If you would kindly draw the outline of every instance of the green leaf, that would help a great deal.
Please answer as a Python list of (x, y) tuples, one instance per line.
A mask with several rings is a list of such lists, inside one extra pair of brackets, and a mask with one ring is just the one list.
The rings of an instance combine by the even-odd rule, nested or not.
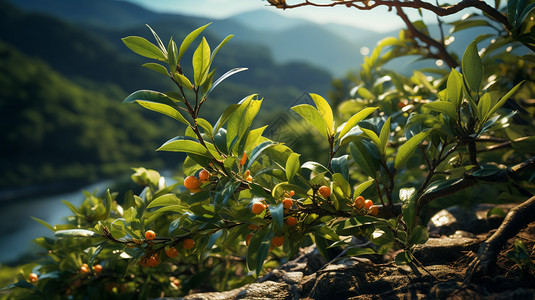
[[(27, 289), (34, 290), (38, 291), (37, 286), (25, 280), (21, 280), (19, 281), (14, 283), (0, 289), (0, 291), (4, 291), (9, 289), (17, 287), (18, 288), (23, 288)], [(39, 291), (40, 297), (41, 295), (44, 300), (44, 294), (43, 296)]]
[(285, 166), (286, 176), (288, 182), (292, 182), (291, 181), (300, 168), (300, 162), (299, 160), (300, 154), (295, 153), (291, 153), (286, 162), (286, 168)]
[(359, 87), (357, 90), (357, 92), (362, 98), (367, 99), (374, 99), (377, 97), (367, 89), (363, 87)]
[(154, 71), (164, 75), (169, 76), (169, 74), (166, 68), (163, 66), (157, 63), (146, 63), (142, 65), (142, 66)]
[(402, 202), (402, 215), (408, 230), (410, 231), (413, 227), (415, 219), (416, 213), (416, 209), (417, 191), (415, 187), (411, 188), (404, 188), (400, 189), (399, 194), (400, 199)]
[(371, 130), (364, 128), (361, 127), (361, 129), (366, 135), (366, 136), (370, 138), (377, 147), (380, 153), (383, 154), (384, 154), (384, 148), (381, 147), (381, 141), (375, 132)]
[(483, 76), (483, 65), (480, 56), (479, 56), (476, 42), (472, 42), (466, 49), (462, 59), (462, 65), (463, 77), (470, 92), (478, 93), (480, 88)]
[(394, 242), (395, 238), (393, 233), (391, 229), (387, 226), (383, 225), (384, 226), (377, 226), (373, 232), (370, 239), (371, 242), (379, 246), (381, 245), (388, 244), (392, 242)]
[(535, 8), (535, 2), (533, 3), (532, 3), (528, 6), (522, 10), (522, 12), (515, 21), (516, 22), (516, 26), (514, 26), (518, 29), (520, 28), (523, 22), (527, 17)]
[(455, 104), (451, 102), (439, 101), (435, 101), (433, 102), (427, 103), (423, 105), (423, 107), (431, 110), (440, 112), (445, 114), (452, 118), (453, 119), (457, 121), (458, 117), (456, 109)]
[(421, 132), (411, 138), (407, 141), (401, 146), (399, 148), (395, 158), (394, 165), (394, 169), (398, 169), (405, 164), (407, 160), (411, 157), (420, 142), (428, 136), (429, 131), (424, 131), (426, 132)]
[(189, 79), (185, 76), (184, 75), (177, 72), (174, 72), (173, 74), (173, 78), (182, 86), (190, 90), (193, 89), (193, 85)]
[(373, 178), (377, 176), (378, 165), (378, 161), (374, 159), (372, 154), (368, 152), (368, 150), (363, 143), (350, 143), (350, 151), (353, 158), (358, 166), (369, 176)]
[(265, 150), (278, 144), (274, 142), (269, 140), (263, 142), (254, 148), (251, 152), (245, 169), (249, 169), (252, 165)]
[(163, 43), (157, 33), (147, 24), (145, 24), (149, 29), (153, 35), (155, 39), (157, 42), (158, 46), (164, 54), (168, 54), (166, 52), (166, 48), (165, 48)]
[(198, 118), (194, 120), (200, 127), (204, 129), (204, 133), (210, 137), (212, 137), (212, 133), (213, 129), (212, 125), (206, 120), (202, 118)]
[(196, 38), (205, 28), (211, 24), (212, 23), (210, 23), (194, 30), (193, 32), (189, 33), (183, 41), (179, 49), (178, 58), (179, 63), (188, 48), (191, 44)]
[(263, 100), (253, 100), (253, 98), (257, 96), (255, 94), (248, 97), (240, 104), (239, 108), (235, 110), (228, 120), (227, 127), (227, 147), (229, 151), (234, 150), (234, 145), (239, 145), (241, 141), (246, 134), (250, 129), (250, 127), (261, 106)]
[(284, 206), (283, 208), (282, 203), (277, 204), (268, 206), (272, 219), (274, 226), (274, 230), (277, 232), (282, 232), (283, 230)]
[(176, 205), (180, 204), (180, 199), (175, 195), (177, 194), (165, 194), (151, 201), (147, 207), (147, 209), (148, 209), (160, 206)]
[(507, 94), (503, 96), (489, 112), (486, 117), (486, 119), (490, 118), (498, 109), (502, 107), (509, 98), (521, 87), (524, 82), (525, 81), (522, 81), (512, 88)]
[(235, 68), (228, 71), (216, 80), (205, 95), (204, 96), (205, 98), (208, 97), (215, 88), (217, 86), (224, 80), (233, 75), (240, 72), (248, 70), (248, 68)]
[(308, 95), (310, 95), (323, 119), (329, 135), (330, 136), (334, 135), (334, 122), (333, 113), (330, 105), (324, 98), (319, 95), (311, 93)]
[(81, 229), (70, 229), (68, 230), (60, 230), (55, 232), (55, 236), (59, 238), (66, 237), (97, 237), (101, 235), (97, 233), (89, 230)]
[(462, 76), (461, 74), (454, 69), (452, 69), (448, 77), (447, 84), (447, 89), (448, 101), (454, 104), (457, 109), (460, 105), (462, 98), (461, 99), (463, 81)]
[(341, 191), (342, 190), (344, 198), (345, 197), (349, 197), (351, 194), (351, 186), (343, 176), (343, 175), (339, 173), (335, 173), (332, 178), (336, 186), (340, 187)]
[(246, 151), (248, 152), (246, 153), (250, 153), (256, 145), (260, 144), (259, 143), (264, 141), (264, 139), (262, 135), (264, 131), (268, 126), (267, 124), (266, 126), (252, 130), (250, 130), (248, 134), (243, 149), (239, 152)]
[(485, 123), (489, 112), (491, 108), (492, 102), (491, 96), (489, 93), (485, 93), (480, 99), (478, 105), (477, 103), (477, 108), (479, 112), (479, 115), (483, 117), (483, 120), (481, 120), (481, 123)]
[(388, 142), (390, 134), (390, 123), (391, 118), (389, 117), (382, 127), (379, 138), (380, 143), (378, 146), (382, 153), (386, 153), (386, 149)]
[(328, 130), (326, 126), (325, 122), (322, 116), (318, 110), (312, 106), (307, 104), (301, 104), (303, 105), (298, 105), (291, 108), (292, 110), (296, 112), (302, 117), (306, 120), (318, 130), (323, 137), (328, 138), (329, 136)]
[(186, 137), (179, 136), (172, 139), (163, 144), (157, 151), (162, 151), (181, 152), (190, 153), (210, 158), (212, 158), (212, 156), (208, 150), (198, 142), (190, 139)]
[(222, 47), (229, 41), (233, 38), (233, 35), (228, 35), (212, 52), (209, 63), (209, 65), (210, 67), (216, 55), (221, 48)]
[(210, 59), (210, 48), (205, 38), (204, 37), (194, 53), (192, 62), (194, 73), (194, 81), (196, 86), (202, 85), (206, 79), (208, 72), (209, 65)]
[(343, 175), (343, 177), (347, 180), (349, 180), (349, 170), (348, 159), (348, 155), (345, 155), (332, 159), (331, 164), (332, 168), (335, 173), (339, 173)]
[(369, 107), (362, 110), (356, 114), (351, 117), (345, 124), (343, 128), (340, 132), (339, 137), (342, 137), (350, 131), (356, 124), (364, 119), (373, 112), (378, 109), (375, 107)]
[(176, 43), (173, 40), (171, 36), (168, 46), (167, 50), (168, 52), (168, 59), (169, 69), (170, 69), (172, 73), (176, 71), (178, 68), (177, 69), (178, 63), (178, 51)]
[(105, 207), (105, 211), (103, 219), (107, 219), (110, 216), (112, 203), (112, 196), (109, 189), (107, 189), (104, 201)]
[(374, 184), (375, 180), (373, 179), (371, 179), (360, 184), (356, 187), (354, 191), (353, 196), (354, 199), (358, 197), (360, 195), (369, 187), (373, 184)]
[(45, 221), (43, 220), (32, 216), (31, 218), (47, 228), (53, 232), (55, 231), (54, 227)]
[(418, 244), (422, 244), (426, 243), (429, 238), (429, 234), (428, 231), (426, 227), (422, 225), (418, 225), (414, 227), (414, 228), (411, 232), (411, 234), (409, 238), (409, 243), (412, 245)]
[(155, 59), (163, 61), (167, 61), (167, 58), (163, 52), (156, 46), (144, 38), (136, 36), (130, 36), (122, 39), (123, 43), (131, 50), (137, 54), (148, 58)]
[(246, 260), (249, 270), (256, 270), (257, 275), (261, 270), (264, 261), (267, 256), (271, 242), (274, 236), (274, 232), (270, 226), (266, 226), (258, 231), (253, 236), (250, 241), (250, 245), (247, 249), (247, 255)]
[(411, 263), (412, 259), (412, 258), (409, 252), (407, 251), (403, 251), (401, 252), (400, 252), (396, 255), (395, 260), (396, 265), (405, 265)]
[(139, 100), (144, 101), (156, 102), (167, 105), (172, 107), (176, 107), (176, 105), (172, 98), (163, 93), (158, 92), (149, 90), (138, 90), (127, 97), (122, 103), (134, 103)]
[[(214, 136), (218, 133), (221, 128), (227, 121), (234, 112), (235, 110), (239, 108), (240, 104), (230, 104), (225, 110), (216, 123), (214, 127), (213, 134)], [(241, 101), (245, 101), (248, 97), (244, 99)]]
[(508, 20), (516, 29), (516, 23), (517, 9), (517, 5), (519, 1), (520, 0), (508, 0), (507, 3), (507, 14)]
[(155, 111), (168, 116), (183, 123), (187, 125), (191, 125), (190, 124), (180, 112), (168, 105), (155, 102), (139, 100), (135, 101), (143, 107), (150, 110)]

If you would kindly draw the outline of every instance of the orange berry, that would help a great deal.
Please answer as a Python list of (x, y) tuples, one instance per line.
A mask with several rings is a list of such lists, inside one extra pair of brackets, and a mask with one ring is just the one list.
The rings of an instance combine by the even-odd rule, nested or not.
[(294, 226), (298, 224), (296, 223), (298, 223), (296, 218), (292, 216), (290, 217), (286, 220), (286, 223), (290, 226)]
[(81, 271), (81, 272), (85, 274), (85, 273), (89, 273), (90, 271), (88, 266), (87, 265), (83, 265), (83, 267), (82, 265), (80, 269)]
[(150, 267), (156, 267), (158, 266), (160, 262), (159, 258), (157, 254), (154, 254), (154, 255), (148, 258), (146, 264)]
[(398, 102), (398, 104), (397, 104), (399, 109), (403, 109), (407, 104), (403, 102)]
[(93, 266), (93, 271), (94, 269), (95, 273), (99, 273), (102, 272), (103, 269), (102, 265), (98, 264)]
[(199, 172), (199, 178), (202, 183), (206, 182), (208, 181), (210, 177), (210, 173), (206, 170), (205, 171), (204, 169)]
[(290, 197), (293, 197), (295, 195), (295, 191), (291, 190), (289, 193)]
[(151, 230), (148, 230), (145, 234), (145, 238), (148, 240), (154, 240), (156, 236), (155, 232)]
[(241, 166), (245, 165), (247, 159), (247, 155), (246, 152), (244, 152), (242, 158), (240, 160), (240, 164)]
[(34, 283), (38, 281), (38, 275), (35, 273), (31, 273), (30, 272), (29, 277), (30, 282)]
[(250, 170), (246, 170), (244, 173), (243, 177), (247, 178), (247, 176), (248, 178), (250, 174)]
[(354, 204), (357, 209), (360, 209), (364, 207), (365, 200), (364, 197), (360, 196), (359, 196), (355, 199)]
[(289, 198), (285, 198), (282, 202), (284, 208), (286, 209), (290, 209), (293, 205), (293, 199)]
[(172, 246), (170, 247), (165, 249), (165, 252), (168, 257), (172, 258), (177, 256), (178, 254), (178, 252), (176, 248)]
[(284, 243), (284, 236), (275, 236), (272, 240), (271, 244), (276, 247), (279, 247), (283, 245)]
[(266, 206), (265, 204), (259, 202), (255, 202), (252, 206), (252, 211), (255, 215), (259, 215), (260, 214), (265, 210)]
[(251, 182), (253, 181), (253, 177), (252, 176), (248, 176), (246, 179), (246, 181)]
[(365, 200), (364, 205), (365, 208), (368, 209), (373, 206), (373, 201), (368, 199), (369, 200)]
[(174, 279), (173, 282), (174, 285), (179, 286), (181, 282), (180, 281), (179, 279)]
[(377, 215), (379, 210), (378, 207), (379, 206), (371, 206), (369, 210), (369, 213), (374, 216), (376, 216)]
[(186, 188), (187, 189), (191, 190), (195, 190), (199, 188), (201, 186), (201, 182), (197, 177), (193, 176), (187, 176), (184, 181), (184, 185)]
[(248, 234), (246, 238), (246, 246), (249, 246), (251, 238), (252, 238), (253, 234)]
[(144, 257), (142, 258), (137, 262), (144, 267), (147, 267), (148, 266), (147, 261), (148, 263), (148, 258)]
[(321, 186), (318, 191), (320, 195), (321, 195), (326, 198), (329, 197), (330, 197), (331, 193), (331, 189), (329, 187), (325, 186)]
[(183, 241), (183, 248), (188, 250), (193, 248), (195, 245), (195, 241), (192, 239), (188, 238)]

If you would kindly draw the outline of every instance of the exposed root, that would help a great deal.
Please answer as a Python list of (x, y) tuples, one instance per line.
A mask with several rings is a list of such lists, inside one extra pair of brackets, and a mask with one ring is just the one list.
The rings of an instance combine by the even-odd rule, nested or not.
[(526, 201), (512, 209), (507, 215), (503, 222), (493, 235), (480, 245), (477, 257), (470, 263), (467, 269), (465, 280), (465, 284), (469, 284), (473, 276), (481, 277), (482, 276), (487, 275), (491, 268), (496, 265), (497, 257), (502, 247), (506, 244), (507, 240), (517, 235), (522, 228), (535, 220), (535, 195)]

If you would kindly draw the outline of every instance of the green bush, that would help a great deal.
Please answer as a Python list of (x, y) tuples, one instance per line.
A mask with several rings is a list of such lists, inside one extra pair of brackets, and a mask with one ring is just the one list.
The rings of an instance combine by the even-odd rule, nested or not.
[[(187, 153), (183, 166), (185, 180), (168, 186), (157, 171), (137, 168), (131, 180), (144, 187), (140, 194), (127, 193), (120, 205), (110, 190), (102, 198), (88, 192), (80, 208), (65, 202), (73, 212), (66, 224), (53, 226), (38, 220), (55, 233), (56, 239), (40, 238), (35, 241), (49, 252), (31, 271), (26, 267), (17, 282), (8, 287), (15, 298), (43, 295), (49, 298), (71, 295), (75, 298), (140, 298), (183, 295), (191, 290), (226, 290), (252, 281), (266, 270), (295, 255), (301, 246), (313, 244), (328, 258), (330, 248), (344, 248), (346, 255), (383, 254), (394, 250), (396, 264), (418, 264), (412, 253), (415, 245), (424, 243), (430, 238), (421, 216), (434, 200), (451, 195), (478, 184), (492, 184), (489, 195), (499, 192), (501, 199), (515, 202), (534, 189), (533, 162), (533, 112), (505, 109), (518, 99), (532, 97), (534, 90), (533, 78), (523, 73), (528, 63), (518, 58), (511, 63), (508, 51), (502, 52), (504, 72), (496, 74), (500, 64), (480, 54), (476, 41), (469, 44), (462, 57), (460, 69), (433, 76), (417, 71), (408, 77), (381, 68), (386, 62), (407, 52), (411, 39), (402, 32), (400, 37), (383, 40), (363, 64), (357, 85), (351, 91), (352, 99), (341, 101), (335, 111), (321, 95), (309, 94), (314, 105), (304, 104), (291, 107), (326, 144), (326, 161), (302, 161), (301, 155), (285, 145), (261, 136), (267, 126), (256, 128), (251, 127), (264, 99), (251, 95), (228, 107), (214, 125), (199, 117), (199, 112), (210, 104), (210, 94), (224, 79), (245, 69), (232, 69), (214, 81), (213, 61), (220, 48), (230, 40), (230, 35), (212, 50), (204, 37), (195, 50), (192, 61), (193, 74), (182, 73), (183, 55), (208, 24), (190, 33), (179, 46), (172, 38), (166, 47), (154, 31), (155, 45), (141, 37), (127, 37), (122, 40), (135, 53), (155, 61), (142, 65), (174, 81), (177, 89), (173, 92), (137, 91), (126, 98), (124, 103), (134, 103), (172, 118), (186, 128), (185, 135), (172, 138), (157, 150)], [(354, 248), (350, 242), (352, 236), (365, 237), (373, 243), (369, 248)], [(526, 80), (511, 84), (508, 72), (522, 75)]]

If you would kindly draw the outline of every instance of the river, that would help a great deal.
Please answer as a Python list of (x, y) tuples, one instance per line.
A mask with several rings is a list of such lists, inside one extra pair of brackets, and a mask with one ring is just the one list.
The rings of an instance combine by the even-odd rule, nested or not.
[(0, 244), (0, 263), (14, 261), (22, 255), (30, 252), (35, 254), (43, 249), (32, 242), (33, 239), (42, 236), (46, 236), (53, 237), (53, 233), (48, 229), (39, 223), (30, 218), (33, 216), (41, 219), (52, 225), (64, 223), (62, 220), (73, 213), (63, 204), (61, 200), (66, 200), (78, 207), (84, 199), (83, 190), (91, 192), (96, 190), (100, 192), (105, 191), (111, 184), (113, 180), (105, 180), (84, 187), (76, 191), (43, 197), (31, 197), (5, 203), (3, 203), (0, 212), (0, 236), (2, 241)]

